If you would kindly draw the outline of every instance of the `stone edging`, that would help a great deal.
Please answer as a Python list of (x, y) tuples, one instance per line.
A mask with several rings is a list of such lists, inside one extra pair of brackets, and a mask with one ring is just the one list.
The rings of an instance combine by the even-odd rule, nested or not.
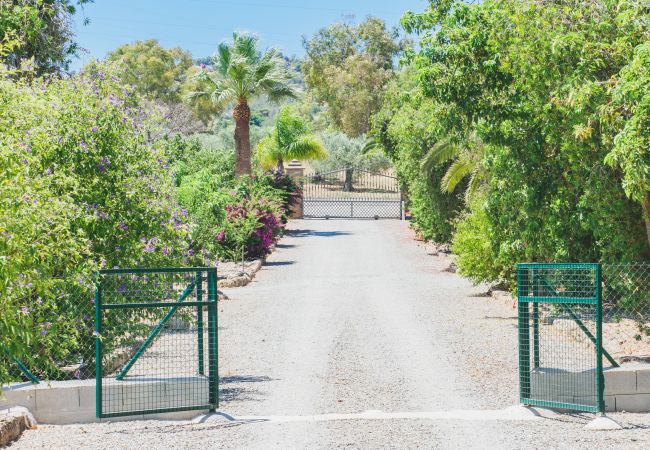
[(217, 284), (218, 288), (228, 288), (239, 287), (247, 285), (254, 277), (257, 271), (259, 271), (263, 264), (263, 260), (260, 259), (255, 261), (251, 267), (245, 272), (233, 277), (224, 278), (219, 280)]
[(5, 410), (0, 410), (0, 447), (4, 446), (18, 439), (26, 429), (32, 429), (36, 427), (36, 421), (28, 410), (22, 407), (13, 407)]

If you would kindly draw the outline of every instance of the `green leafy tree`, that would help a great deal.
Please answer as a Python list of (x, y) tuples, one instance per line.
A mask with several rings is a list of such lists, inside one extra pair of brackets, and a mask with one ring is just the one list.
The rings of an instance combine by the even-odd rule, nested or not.
[(306, 122), (289, 108), (285, 107), (281, 110), (276, 119), (274, 127), (268, 135), (260, 141), (257, 147), (258, 157), (262, 165), (266, 170), (275, 167), (280, 175), (284, 175), (284, 162), (292, 159), (303, 160), (315, 160), (327, 158), (327, 153), (323, 145), (317, 137), (309, 133)]
[(271, 102), (298, 96), (294, 86), (290, 84), (291, 76), (286, 63), (277, 50), (272, 49), (262, 53), (258, 50), (258, 40), (255, 36), (235, 33), (232, 43), (223, 43), (218, 46), (218, 50), (214, 58), (214, 71), (204, 70), (197, 75), (196, 79), (206, 84), (206, 90), (192, 92), (189, 98), (196, 99), (209, 98), (217, 107), (225, 107), (234, 104), (233, 115), (235, 126), (234, 132), (236, 153), (236, 161), (235, 170), (236, 176), (251, 174), (250, 118), (251, 114), (249, 103), (257, 96), (266, 95)]
[(108, 54), (107, 59), (111, 61), (118, 61), (124, 66), (125, 72), (119, 77), (125, 82), (135, 87), (138, 92), (150, 99), (155, 99), (167, 102), (181, 102), (181, 86), (188, 70), (193, 65), (192, 54), (178, 47), (167, 49), (163, 48), (156, 39), (151, 39), (121, 46)]
[(3, 0), (0, 4), (0, 40), (12, 39), (16, 43), (11, 49), (0, 56), (3, 63), (11, 68), (18, 68), (24, 61), (33, 60), (35, 74), (39, 74), (55, 72), (68, 69), (72, 57), (76, 56), (79, 50), (78, 44), (73, 41), (72, 18), (77, 12), (78, 8), (94, 0)]
[(380, 109), (383, 89), (393, 75), (393, 62), (408, 45), (408, 41), (400, 40), (398, 29), (388, 29), (381, 19), (370, 17), (356, 27), (338, 23), (322, 29), (310, 39), (303, 42), (306, 53), (306, 57), (302, 68), (307, 86), (316, 101), (327, 105), (327, 112), (333, 124), (340, 130), (354, 137), (367, 133), (370, 129), (370, 117)]

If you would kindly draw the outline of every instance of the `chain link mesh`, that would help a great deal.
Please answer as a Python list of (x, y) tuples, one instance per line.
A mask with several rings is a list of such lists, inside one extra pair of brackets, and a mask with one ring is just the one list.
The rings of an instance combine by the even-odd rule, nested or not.
[(602, 297), (603, 319), (603, 345), (619, 363), (634, 360), (641, 360), (650, 361), (650, 262), (637, 262), (635, 263), (603, 263), (602, 268)]

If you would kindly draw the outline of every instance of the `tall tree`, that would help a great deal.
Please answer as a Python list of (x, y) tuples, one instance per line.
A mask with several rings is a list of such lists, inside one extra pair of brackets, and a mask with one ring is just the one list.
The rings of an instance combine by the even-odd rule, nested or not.
[(251, 35), (234, 33), (232, 43), (223, 43), (218, 46), (217, 52), (213, 59), (215, 71), (204, 70), (197, 75), (197, 80), (206, 83), (206, 90), (191, 92), (190, 98), (209, 98), (216, 106), (225, 107), (234, 104), (233, 115), (235, 122), (236, 176), (251, 174), (250, 118), (251, 114), (249, 104), (251, 100), (260, 95), (266, 95), (271, 102), (289, 98), (295, 98), (298, 94), (290, 83), (291, 75), (287, 68), (287, 63), (276, 49), (271, 49), (263, 53), (258, 50), (258, 38)]
[(381, 108), (383, 88), (393, 76), (394, 61), (408, 45), (408, 41), (400, 40), (398, 29), (388, 29), (383, 21), (376, 18), (370, 17), (356, 27), (338, 23), (319, 30), (310, 40), (304, 40), (303, 44), (306, 51), (306, 58), (302, 67), (306, 82), (311, 94), (319, 102), (327, 105), (329, 117), (336, 127), (352, 136), (357, 136), (367, 133), (370, 128), (370, 117)]
[(109, 53), (107, 59), (121, 62), (126, 70), (121, 76), (122, 80), (132, 85), (141, 93), (148, 98), (177, 103), (181, 101), (181, 86), (188, 70), (193, 65), (192, 54), (180, 48), (164, 49), (156, 39), (145, 40), (121, 46)]
[(324, 146), (317, 137), (309, 133), (307, 125), (301, 117), (292, 112), (290, 108), (284, 107), (276, 118), (275, 125), (267, 137), (261, 140), (256, 148), (262, 165), (266, 168), (276, 167), (279, 174), (284, 174), (284, 161), (295, 159), (300, 160), (312, 160), (325, 158), (327, 154)]
[(11, 40), (15, 42), (10, 51), (0, 55), (0, 62), (12, 68), (19, 67), (24, 60), (33, 59), (34, 69), (37, 74), (49, 73), (68, 69), (72, 57), (76, 55), (79, 49), (78, 44), (73, 41), (72, 18), (77, 12), (77, 8), (95, 0), (1, 0), (0, 5), (0, 43), (4, 40)]

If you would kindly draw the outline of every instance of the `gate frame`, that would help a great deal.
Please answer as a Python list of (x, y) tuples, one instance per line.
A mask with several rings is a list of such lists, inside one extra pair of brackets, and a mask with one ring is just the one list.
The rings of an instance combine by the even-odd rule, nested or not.
[[(95, 290), (95, 357), (96, 383), (95, 387), (96, 417), (100, 419), (138, 415), (157, 414), (206, 409), (213, 413), (219, 406), (218, 340), (217, 275), (217, 269), (210, 267), (197, 267), (193, 268), (159, 268), (105, 269), (100, 270), (96, 273)], [(194, 290), (197, 289), (197, 301), (191, 302), (183, 302), (183, 306), (190, 307), (194, 306), (198, 308), (198, 317), (202, 319), (202, 308), (207, 306), (208, 316), (208, 404), (194, 406), (161, 408), (144, 410), (107, 413), (102, 413), (102, 334), (102, 311), (108, 308), (102, 302), (102, 275), (119, 274), (174, 273), (192, 273), (196, 273)], [(146, 303), (120, 305), (118, 304), (111, 305), (110, 309), (140, 308), (147, 308)], [(196, 280), (203, 277), (204, 271), (206, 275), (207, 287), (207, 299), (202, 301), (202, 290), (201, 283), (196, 284)], [(152, 302), (148, 307), (168, 307), (175, 308), (178, 302), (165, 302), (164, 304)], [(197, 327), (200, 333), (199, 342), (203, 343), (203, 324)], [(198, 355), (199, 362), (203, 361), (203, 353), (202, 348)]]
[[(619, 366), (602, 346), (602, 273), (600, 263), (523, 263), (516, 266), (517, 281), (518, 333), (519, 363), (520, 402), (525, 405), (601, 413), (605, 413), (604, 390), (604, 379), (602, 359), (604, 355), (615, 366)], [(530, 314), (528, 304), (533, 303), (533, 357), (535, 366), (539, 367), (539, 317), (536, 312), (538, 303), (561, 303), (562, 299), (567, 300), (571, 299), (557, 296), (538, 296), (533, 291), (533, 297), (529, 296), (528, 285), (522, 282), (522, 273), (537, 268), (562, 269), (595, 269), (595, 281), (593, 301), (586, 301), (591, 298), (581, 298), (579, 302), (567, 302), (593, 305), (595, 308), (596, 336), (591, 335), (579, 318), (572, 314), (572, 318), (580, 328), (594, 344), (596, 360), (596, 384), (597, 406), (573, 404), (544, 400), (531, 399), (530, 345), (525, 345), (524, 340), (530, 338)], [(526, 303), (525, 312), (521, 307), (521, 303)]]

